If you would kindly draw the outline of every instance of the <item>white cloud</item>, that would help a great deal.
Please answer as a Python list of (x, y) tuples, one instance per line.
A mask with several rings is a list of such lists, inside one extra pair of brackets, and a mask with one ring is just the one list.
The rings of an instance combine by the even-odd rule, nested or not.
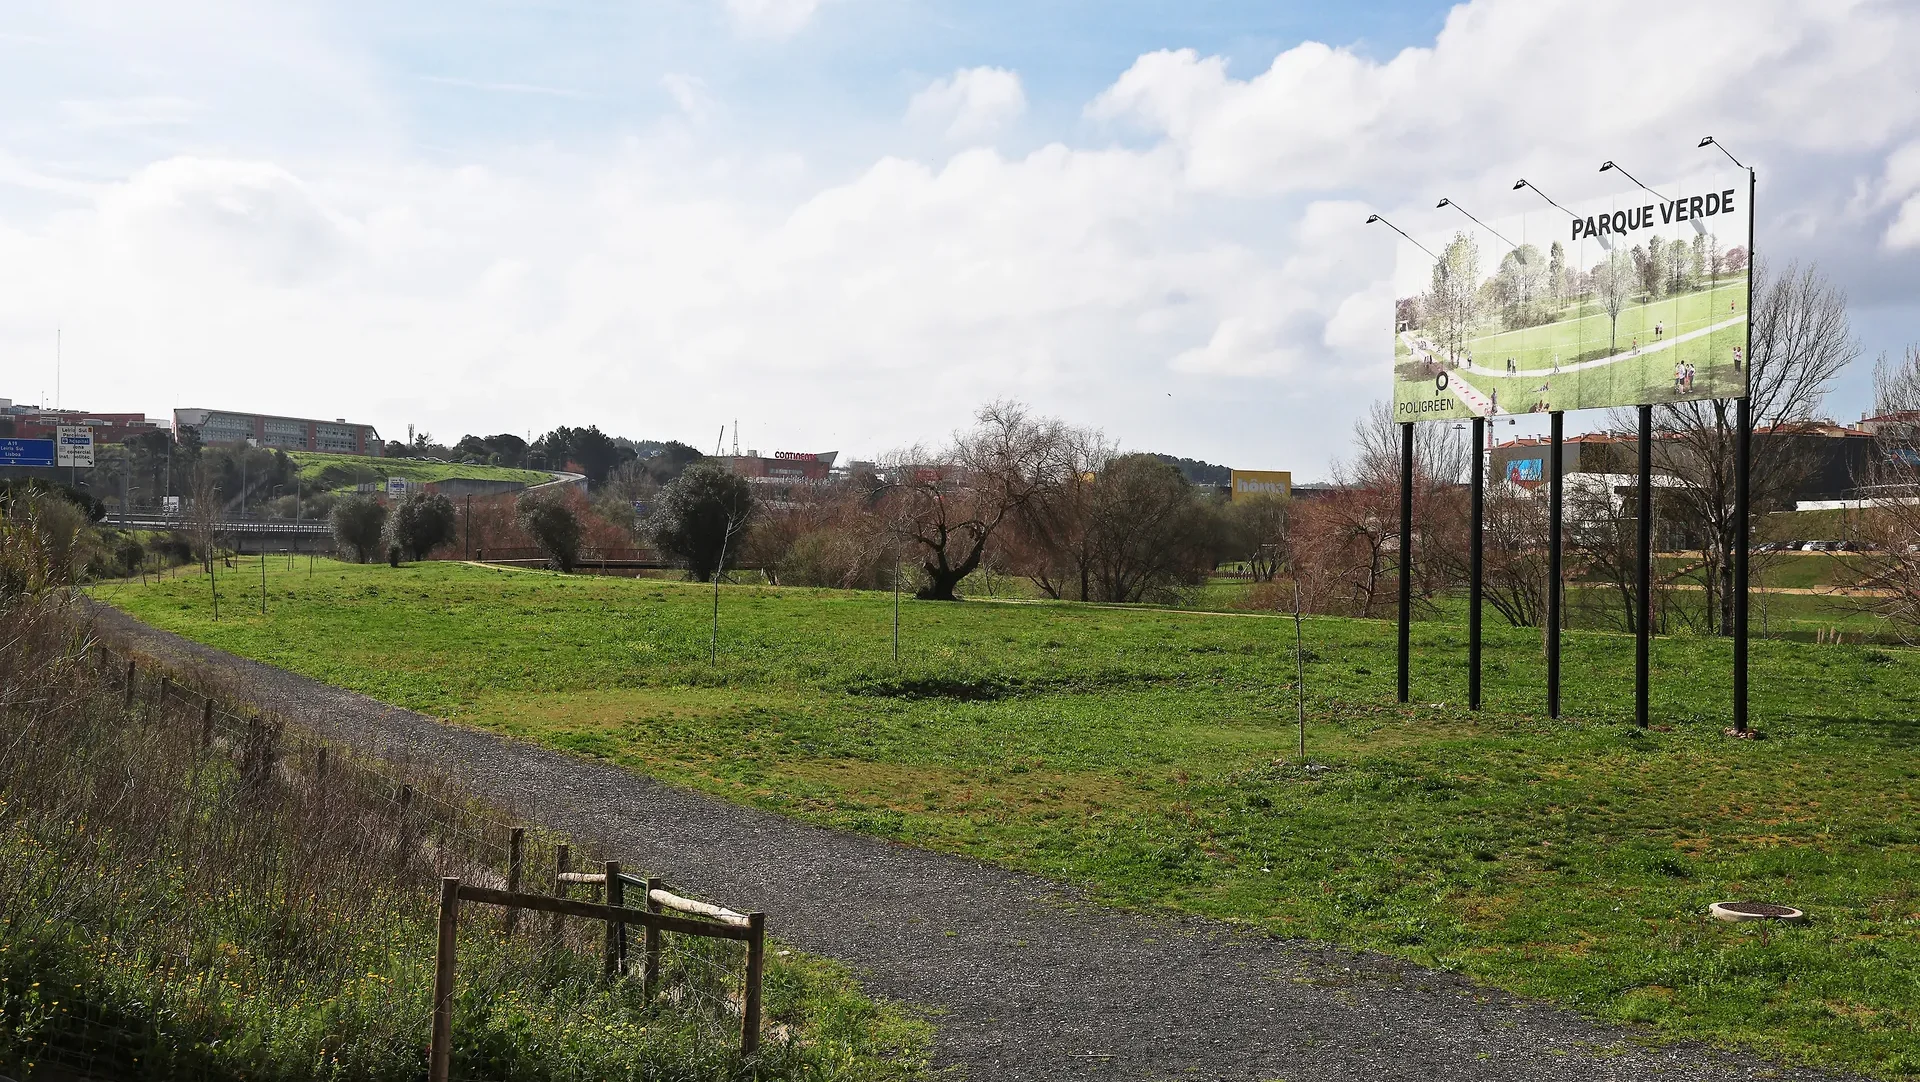
[(957, 71), (951, 76), (937, 79), (911, 98), (907, 114), (909, 121), (942, 129), (946, 138), (958, 142), (972, 143), (989, 139), (1005, 125), (1024, 114), (1027, 103), (1018, 73), (999, 68), (977, 67)]
[(783, 37), (796, 33), (810, 22), (820, 6), (821, 0), (725, 0), (725, 6), (736, 27), (743, 33), (756, 36)]
[[(1124, 145), (1054, 143), (1014, 158), (977, 145), (1025, 114), (1026, 92), (1014, 72), (966, 68), (925, 88), (907, 109), (911, 122), (967, 146), (943, 161), (916, 161), (883, 141), (850, 169), (807, 159), (808, 135), (727, 146), (626, 132), (556, 144), (429, 152), (385, 138), (308, 154), (240, 145), (226, 157), (172, 148), (85, 184), (59, 181), (54, 156), (0, 158), (0, 196), (30, 190), (31, 208), (0, 207), (0, 356), (32, 357), (58, 317), (68, 332), (68, 400), (151, 410), (186, 399), (453, 433), (589, 423), (630, 435), (712, 440), (712, 426), (739, 417), (752, 444), (867, 452), (941, 436), (981, 400), (1010, 394), (1143, 447), (1314, 475), (1365, 405), (1382, 392), (1394, 238), (1360, 223), (1374, 207), (1415, 231), (1440, 220), (1432, 202), (1445, 193), (1490, 218), (1530, 197), (1507, 189), (1522, 174), (1567, 201), (1612, 184), (1593, 167), (1614, 156), (1647, 179), (1710, 160), (1692, 144), (1709, 131), (1760, 165), (1762, 226), (1774, 221), (1770, 252), (1830, 259), (1829, 271), (1911, 292), (1898, 249), (1920, 245), (1919, 124), (1908, 106), (1919, 78), (1901, 57), (1920, 45), (1920, 13), (1885, 5), (1759, 0), (1737, 21), (1708, 0), (1625, 0), (1598, 14), (1578, 0), (1478, 0), (1457, 8), (1435, 43), (1382, 60), (1308, 43), (1242, 79), (1222, 59), (1171, 51), (1142, 56), (1087, 108), (1091, 118), (1129, 132)], [(816, 5), (731, 2), (767, 33), (798, 29)], [(1583, 46), (1642, 24), (1685, 46), (1668, 53)], [(704, 83), (670, 74), (660, 84), (691, 121), (714, 114)]]
[(696, 76), (680, 73), (669, 73), (661, 77), (662, 85), (685, 118), (693, 124), (704, 124), (716, 113), (718, 106), (705, 81)]
[[(1415, 187), (1425, 178), (1502, 162), (1628, 158), (1652, 162), (1690, 151), (1704, 123), (1738, 147), (1779, 140), (1806, 152), (1869, 150), (1912, 124), (1913, 76), (1901, 57), (1916, 35), (1912, 8), (1860, 0), (1807, 5), (1796, 0), (1752, 0), (1734, 17), (1719, 3), (1631, 0), (1602, 4), (1557, 0), (1477, 0), (1454, 8), (1435, 44), (1378, 61), (1311, 41), (1280, 53), (1266, 70), (1246, 79), (1232, 78), (1224, 61), (1185, 50), (1144, 55), (1088, 107), (1091, 117), (1137, 124), (1180, 147), (1196, 187), (1236, 193), (1280, 194), (1358, 184)], [(1635, 49), (1614, 48), (1633, 27)]]

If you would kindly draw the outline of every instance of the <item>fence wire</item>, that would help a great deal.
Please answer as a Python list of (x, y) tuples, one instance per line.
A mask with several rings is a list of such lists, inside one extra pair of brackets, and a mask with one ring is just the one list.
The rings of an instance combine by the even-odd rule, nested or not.
[[(501, 889), (509, 884), (511, 824), (440, 778), (406, 772), (223, 701), (76, 636), (66, 621), (13, 612), (0, 627), (0, 1075), (21, 1079), (126, 1078), (209, 1079), (265, 1078), (420, 1079), (426, 1070), (439, 877)], [(605, 924), (476, 906), (464, 907), (454, 1035), (454, 1078), (472, 1080), (722, 1077), (737, 1063), (746, 965), (742, 943), (665, 933), (650, 976), (643, 930), (630, 926), (624, 978), (604, 980)], [(518, 889), (553, 893), (558, 838), (526, 831)], [(644, 907), (645, 888), (628, 887), (625, 905)], [(574, 871), (601, 870), (576, 856)]]

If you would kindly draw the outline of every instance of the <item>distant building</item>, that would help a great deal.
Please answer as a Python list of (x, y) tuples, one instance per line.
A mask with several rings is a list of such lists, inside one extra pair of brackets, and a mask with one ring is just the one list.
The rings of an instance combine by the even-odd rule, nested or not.
[(1236, 469), (1230, 471), (1231, 484), (1230, 498), (1254, 496), (1271, 496), (1285, 498), (1291, 497), (1291, 473), (1287, 471), (1253, 471)]
[(81, 410), (54, 410), (33, 406), (17, 405), (0, 398), (0, 436), (23, 439), (54, 439), (60, 427), (86, 427), (92, 429), (95, 444), (121, 443), (130, 438), (147, 433), (166, 430), (162, 421), (150, 419), (141, 413), (100, 413)]
[(778, 481), (824, 481), (830, 477), (838, 451), (818, 453), (777, 452), (771, 457), (761, 457), (757, 451), (750, 451), (744, 455), (720, 456), (719, 461), (726, 465), (733, 474), (753, 480)]
[[(1877, 453), (1874, 435), (1865, 429), (1842, 426), (1827, 420), (1755, 426), (1754, 437), (1755, 455), (1785, 451), (1801, 460), (1803, 471), (1789, 497), (1796, 501), (1843, 499), (1851, 495), (1862, 482)], [(1635, 476), (1637, 468), (1637, 438), (1634, 434), (1592, 433), (1565, 438), (1562, 451), (1563, 476), (1595, 474)], [(1547, 460), (1551, 442), (1536, 436), (1497, 444), (1491, 449), (1491, 476), (1528, 488), (1543, 485), (1552, 475)]]
[(194, 429), (205, 446), (235, 446), (247, 444), (284, 450), (300, 450), (376, 457), (382, 455), (384, 446), (376, 429), (370, 425), (349, 423), (342, 418), (329, 421), (193, 408), (174, 410), (174, 430)]

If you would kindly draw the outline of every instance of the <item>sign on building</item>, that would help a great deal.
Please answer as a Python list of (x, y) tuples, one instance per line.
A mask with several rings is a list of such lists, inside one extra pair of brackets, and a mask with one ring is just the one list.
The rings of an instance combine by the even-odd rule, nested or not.
[(43, 439), (25, 439), (8, 438), (0, 440), (0, 466), (37, 466), (50, 467), (55, 464), (55, 441)]
[(1539, 458), (1510, 460), (1507, 465), (1507, 477), (1510, 482), (1518, 484), (1535, 483), (1542, 480), (1544, 460)]
[(94, 442), (91, 428), (84, 426), (60, 426), (57, 430), (57, 465), (64, 467), (92, 467), (94, 463)]
[(1231, 498), (1261, 496), (1290, 497), (1291, 476), (1290, 471), (1252, 471), (1232, 470), (1231, 475)]

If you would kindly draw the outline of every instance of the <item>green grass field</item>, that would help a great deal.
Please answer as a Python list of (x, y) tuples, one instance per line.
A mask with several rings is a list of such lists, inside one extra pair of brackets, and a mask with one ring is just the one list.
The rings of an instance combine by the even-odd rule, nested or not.
[[(1631, 728), (1632, 638), (1572, 631), (1566, 644), (1566, 719), (1545, 718), (1540, 633), (1487, 624), (1486, 712), (1464, 711), (1464, 628), (1452, 622), (1415, 625), (1414, 707), (1394, 706), (1391, 624), (1324, 618), (1306, 620), (1309, 771), (1295, 750), (1290, 619), (1045, 603), (906, 603), (900, 664), (892, 662), (888, 595), (755, 587), (723, 588), (719, 664), (708, 665), (711, 589), (682, 583), (512, 573), (447, 563), (286, 571), (269, 564), (268, 616), (258, 615), (257, 566), (222, 573), (223, 620), (210, 620), (205, 578), (97, 588), (97, 595), (160, 627), (385, 699), (811, 820), (1003, 863), (1080, 884), (1112, 902), (1165, 906), (1392, 954), (1658, 1031), (1745, 1043), (1784, 1059), (1858, 1068), (1891, 1077), (1920, 1072), (1920, 720), (1920, 653), (1904, 649), (1756, 641), (1751, 672), (1763, 742), (1726, 739), (1730, 650), (1723, 640), (1679, 636), (1654, 645), (1654, 731)], [(1708, 920), (1707, 903), (1726, 898), (1774, 898), (1808, 908), (1813, 924), (1762, 931)]]
[(503, 480), (535, 484), (551, 480), (551, 475), (544, 471), (477, 465), (293, 451), (288, 454), (299, 467), (302, 481), (325, 490), (351, 489), (360, 482), (371, 482), (383, 485), (388, 478), (399, 477), (415, 483), (428, 483), (454, 479)]

